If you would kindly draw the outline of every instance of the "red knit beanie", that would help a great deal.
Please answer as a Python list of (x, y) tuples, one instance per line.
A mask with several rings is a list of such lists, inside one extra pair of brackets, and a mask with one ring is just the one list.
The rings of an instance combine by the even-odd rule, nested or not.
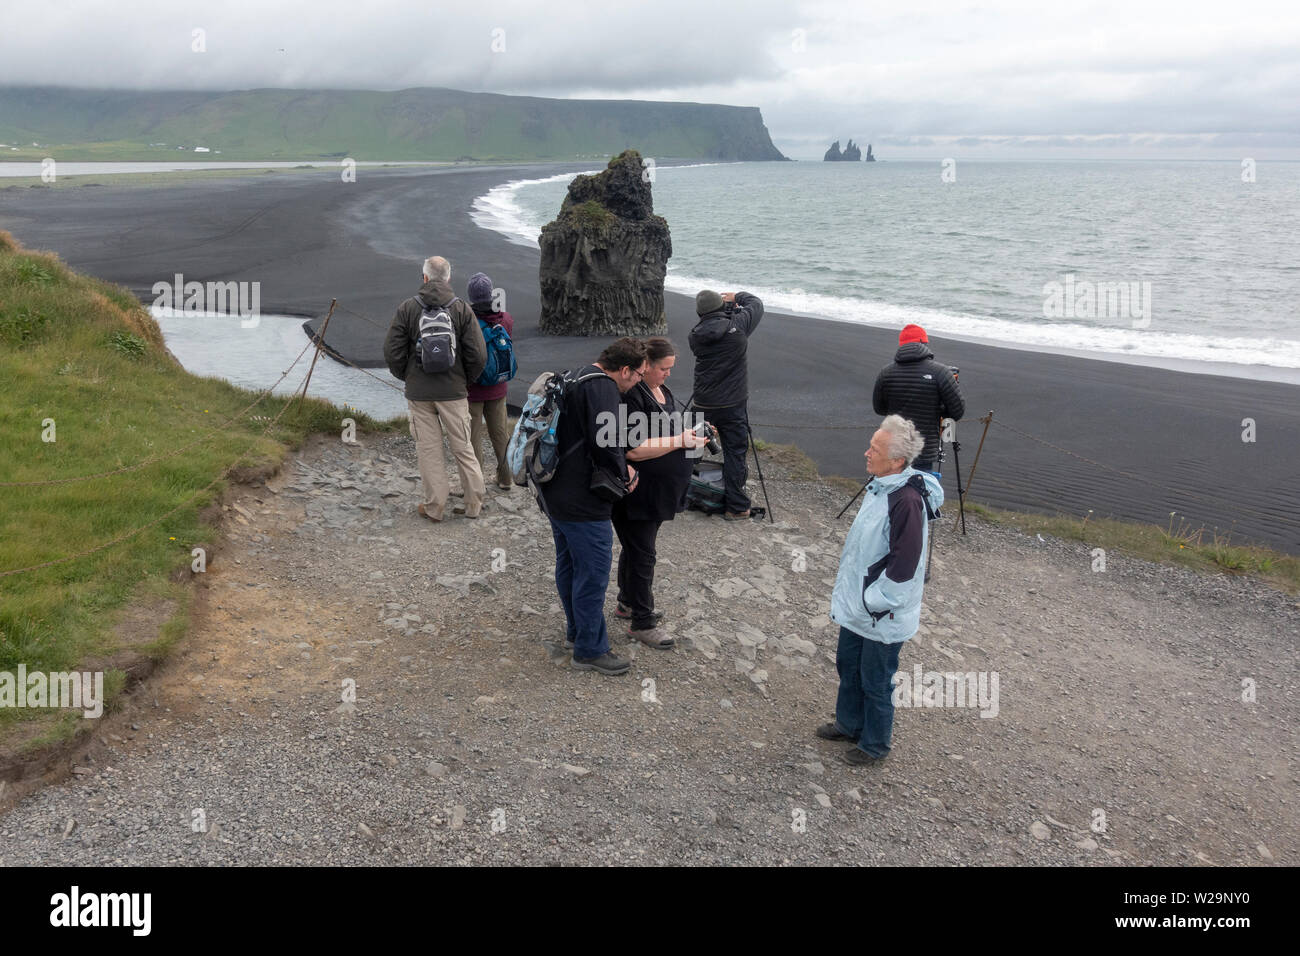
[(913, 342), (917, 342), (928, 343), (928, 337), (926, 332), (923, 327), (915, 324), (909, 324), (902, 329), (899, 336), (899, 346)]

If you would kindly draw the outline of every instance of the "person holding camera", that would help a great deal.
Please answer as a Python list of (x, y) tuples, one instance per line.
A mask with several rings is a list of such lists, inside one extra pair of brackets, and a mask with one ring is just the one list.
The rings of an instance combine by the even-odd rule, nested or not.
[(674, 640), (657, 625), (662, 616), (655, 612), (652, 590), (656, 558), (656, 540), (661, 524), (683, 509), (692, 471), (692, 462), (686, 452), (706, 444), (708, 439), (695, 431), (684, 429), (680, 415), (674, 414), (676, 403), (666, 383), (676, 359), (676, 349), (667, 338), (656, 337), (645, 340), (648, 367), (642, 379), (623, 394), (629, 428), (652, 436), (625, 451), (625, 457), (639, 466), (638, 487), (613, 505), (612, 523), (621, 545), (617, 574), (618, 590), (617, 617), (631, 620), (628, 635), (656, 649), (672, 648)]
[(695, 360), (695, 383), (692, 406), (705, 413), (720, 435), (724, 459), (725, 520), (737, 520), (750, 517), (750, 500), (745, 492), (749, 430), (747, 415), (747, 340), (756, 329), (764, 313), (763, 304), (757, 296), (744, 292), (721, 294), (711, 290), (703, 290), (695, 296), (698, 321), (688, 337)]
[(566, 389), (556, 432), (559, 459), (551, 480), (539, 485), (539, 506), (550, 521), (556, 553), (556, 586), (566, 618), (566, 645), (572, 644), (573, 668), (615, 676), (627, 672), (631, 661), (611, 653), (603, 609), (612, 561), (611, 513), (613, 501), (636, 489), (639, 475), (626, 463), (621, 436), (608, 440), (608, 421), (617, 420), (621, 395), (639, 382), (646, 369), (646, 348), (638, 339), (620, 338), (605, 348), (594, 364), (580, 368), (572, 376), (573, 384)]
[(912, 465), (915, 469), (936, 473), (940, 450), (941, 423), (944, 418), (961, 419), (965, 410), (964, 399), (953, 369), (936, 361), (930, 348), (926, 331), (920, 325), (910, 324), (903, 328), (893, 363), (879, 373), (873, 392), (873, 409), (879, 415), (896, 415), (913, 422), (925, 441), (924, 448)]

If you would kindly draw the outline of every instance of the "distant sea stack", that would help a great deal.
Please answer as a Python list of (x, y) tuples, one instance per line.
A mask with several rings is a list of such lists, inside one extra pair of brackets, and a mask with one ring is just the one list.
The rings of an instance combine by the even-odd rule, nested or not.
[[(861, 148), (850, 139), (845, 149), (841, 153), (839, 141), (835, 141), (824, 156), (824, 161), (862, 161)], [(865, 161), (870, 162), (876, 161), (872, 153), (872, 148), (869, 143)]]
[(644, 336), (665, 333), (664, 280), (672, 247), (667, 220), (653, 213), (650, 179), (639, 151), (627, 150), (612, 159), (605, 170), (595, 175), (579, 175), (571, 182), (557, 218), (542, 228), (540, 269), (541, 313), (538, 327), (544, 334)]
[(840, 145), (838, 140), (833, 143), (824, 156), (824, 161), (859, 161), (861, 158), (860, 148), (850, 139), (845, 150), (841, 152)]

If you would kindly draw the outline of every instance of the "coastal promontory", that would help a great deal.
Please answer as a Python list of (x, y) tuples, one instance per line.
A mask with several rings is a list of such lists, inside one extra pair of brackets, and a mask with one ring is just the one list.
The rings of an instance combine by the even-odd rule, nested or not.
[(635, 144), (646, 157), (732, 161), (786, 160), (773, 144), (758, 107), (656, 101), (556, 99), (420, 87), (396, 91), (266, 89), (225, 91), (91, 90), (44, 87), (0, 87), (0, 143), (39, 143), (45, 150), (57, 146), (60, 159), (131, 160), (270, 160), (349, 159), (374, 161), (567, 160), (611, 156)]

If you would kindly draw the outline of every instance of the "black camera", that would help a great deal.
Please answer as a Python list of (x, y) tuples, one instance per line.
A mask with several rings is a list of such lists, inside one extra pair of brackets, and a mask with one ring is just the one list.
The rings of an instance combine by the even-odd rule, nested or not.
[(706, 439), (706, 447), (710, 454), (716, 455), (721, 452), (721, 447), (716, 428), (707, 422), (701, 422), (692, 429), (696, 434)]

